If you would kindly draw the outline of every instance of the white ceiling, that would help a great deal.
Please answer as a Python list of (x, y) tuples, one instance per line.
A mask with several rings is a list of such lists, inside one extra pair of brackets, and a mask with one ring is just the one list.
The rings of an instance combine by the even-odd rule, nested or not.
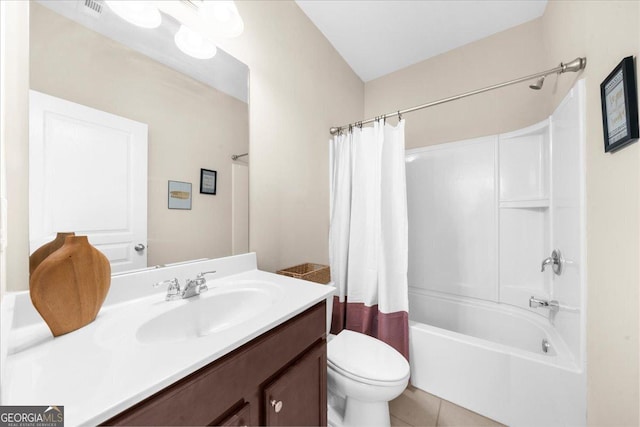
[(296, 0), (297, 4), (326, 37), (361, 79), (366, 82), (392, 72), (539, 17), (543, 14), (547, 0), (387, 0)]

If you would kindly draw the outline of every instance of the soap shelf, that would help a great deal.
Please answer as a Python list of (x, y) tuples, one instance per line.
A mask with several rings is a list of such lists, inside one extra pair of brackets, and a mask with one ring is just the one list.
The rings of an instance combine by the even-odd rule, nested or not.
[(544, 198), (542, 199), (535, 199), (513, 200), (501, 200), (498, 207), (503, 208), (523, 209), (530, 208), (549, 208), (549, 198)]

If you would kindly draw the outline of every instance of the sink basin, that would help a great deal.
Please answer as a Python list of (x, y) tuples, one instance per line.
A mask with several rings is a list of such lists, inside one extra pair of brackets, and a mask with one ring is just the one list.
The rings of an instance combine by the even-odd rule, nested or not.
[(205, 336), (233, 327), (249, 320), (261, 314), (274, 304), (281, 290), (275, 286), (264, 283), (270, 286), (244, 286), (237, 288), (210, 291), (202, 295), (174, 302), (167, 302), (167, 304), (178, 304), (177, 307), (151, 318), (140, 326), (136, 333), (137, 340), (142, 343), (161, 343), (182, 341)]

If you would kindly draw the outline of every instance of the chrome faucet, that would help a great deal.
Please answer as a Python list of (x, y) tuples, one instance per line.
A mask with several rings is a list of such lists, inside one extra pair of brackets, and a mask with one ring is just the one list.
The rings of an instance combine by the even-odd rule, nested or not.
[(178, 299), (186, 299), (200, 294), (208, 290), (206, 283), (205, 275), (217, 273), (215, 271), (210, 271), (206, 272), (202, 272), (197, 275), (195, 280), (187, 279), (184, 289), (181, 288), (177, 278), (163, 281), (156, 283), (152, 286), (157, 287), (166, 284), (168, 284), (167, 294), (165, 298), (166, 301), (170, 301)]
[(559, 311), (559, 305), (558, 301), (554, 300), (550, 301), (539, 299), (532, 295), (529, 300), (529, 306), (532, 308), (547, 308), (554, 312)]
[(216, 271), (210, 271), (206, 272), (202, 272), (197, 275), (195, 280), (187, 279), (182, 298), (188, 298), (199, 294), (208, 290), (206, 283), (205, 275), (210, 274), (216, 273)]

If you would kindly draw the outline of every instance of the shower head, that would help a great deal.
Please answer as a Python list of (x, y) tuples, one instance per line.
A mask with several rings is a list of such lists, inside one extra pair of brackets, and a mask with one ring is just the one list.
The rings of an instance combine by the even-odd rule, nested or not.
[(544, 82), (545, 76), (542, 76), (537, 80), (535, 84), (533, 84), (529, 85), (530, 88), (534, 90), (540, 90), (542, 87)]

